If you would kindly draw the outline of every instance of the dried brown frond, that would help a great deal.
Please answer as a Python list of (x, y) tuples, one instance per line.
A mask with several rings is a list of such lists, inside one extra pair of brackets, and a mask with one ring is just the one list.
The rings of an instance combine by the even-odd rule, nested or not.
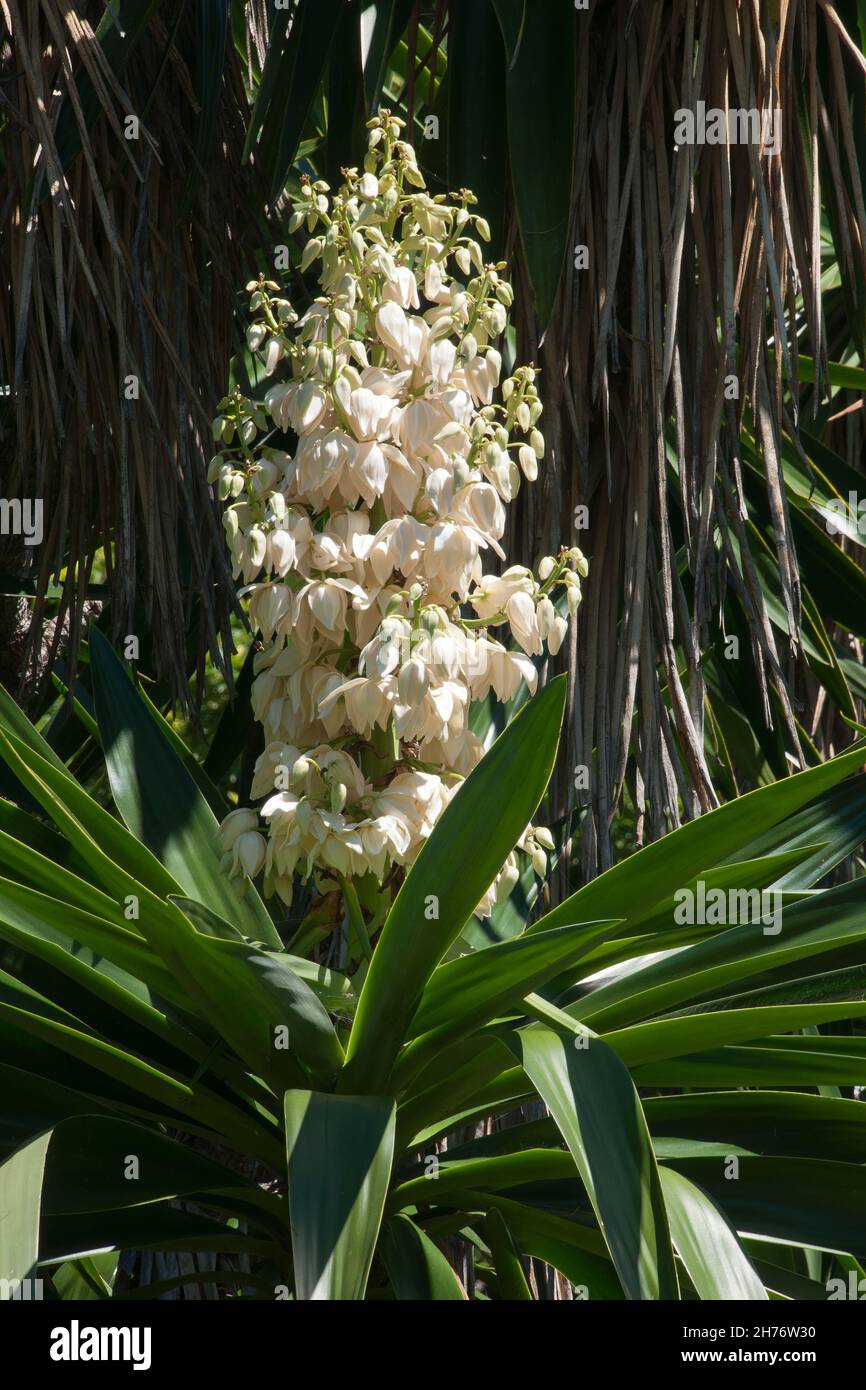
[[(639, 836), (655, 834), (718, 803), (705, 755), (706, 686), (702, 662), (710, 632), (724, 626), (724, 600), (730, 586), (748, 615), (755, 672), (766, 721), (778, 727), (796, 761), (820, 691), (801, 663), (802, 580), (779, 463), (783, 430), (797, 445), (798, 351), (815, 357), (817, 385), (808, 398), (810, 413), (827, 397), (827, 365), (850, 339), (844, 321), (826, 322), (821, 284), (822, 201), (832, 197), (837, 215), (840, 273), (861, 285), (866, 279), (863, 196), (850, 89), (863, 81), (864, 60), (832, 6), (821, 0), (723, 0), (634, 5), (628, 0), (609, 0), (584, 17), (575, 56), (578, 114), (572, 244), (590, 247), (590, 269), (576, 270), (568, 258), (556, 310), (540, 347), (524, 271), (519, 353), (542, 362), (550, 465), (544, 482), (519, 504), (512, 543), (526, 560), (575, 539), (591, 556), (591, 578), (569, 662), (577, 676), (570, 713), (568, 750), (556, 792), (560, 812), (568, 807), (575, 764), (594, 769), (581, 836), (584, 873), (594, 874), (611, 863), (611, 823), (628, 776)], [(781, 110), (781, 148), (774, 154), (744, 143), (674, 145), (676, 112), (706, 107)], [(760, 455), (785, 631), (771, 617), (744, 505), (740, 440), (743, 421), (750, 421)], [(857, 466), (863, 438), (863, 412), (847, 412), (836, 437), (839, 453)], [(578, 503), (589, 505), (590, 529), (575, 536), (570, 519)], [(821, 54), (827, 54), (830, 82), (821, 84)], [(739, 384), (737, 400), (725, 388), (733, 376)]]
[[(2, 493), (43, 498), (46, 543), (6, 556), (2, 568), (36, 584), (30, 647), (32, 669), (39, 651), (47, 585), (53, 577), (63, 587), (55, 633), (67, 627), (74, 660), (93, 555), (103, 548), (114, 636), (138, 632), (143, 652), (153, 639), (152, 666), (174, 699), (187, 699), (189, 674), (209, 656), (226, 670), (233, 594), (219, 522), (205, 477), (211, 450), (210, 425), (236, 349), (236, 293), (250, 272), (246, 248), (270, 243), (255, 166), (240, 162), (249, 108), (244, 68), (228, 37), (216, 126), (202, 165), (198, 154), (196, 81), (181, 54), (194, 52), (191, 14), (151, 18), (126, 67), (116, 74), (94, 32), (106, 6), (65, 0), (2, 0), (3, 217), (0, 226), (0, 376), (13, 387), (3, 421)], [(249, 43), (258, 63), (265, 46), (265, 5), (250, 7)], [(139, 118), (137, 138), (127, 138), (129, 115)]]

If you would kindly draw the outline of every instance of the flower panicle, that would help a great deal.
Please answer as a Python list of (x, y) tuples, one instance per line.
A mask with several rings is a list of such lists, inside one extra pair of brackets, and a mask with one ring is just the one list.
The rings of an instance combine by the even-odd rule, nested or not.
[[(412, 861), (458, 786), (485, 751), (469, 725), (470, 704), (493, 693), (501, 702), (537, 685), (537, 658), (559, 652), (580, 599), (588, 562), (576, 547), (542, 559), (536, 570), (505, 564), (506, 509), (524, 482), (535, 482), (545, 454), (536, 368), (520, 364), (503, 378), (503, 338), (513, 297), (502, 263), (484, 261), (489, 230), (469, 191), (430, 196), (400, 120), (385, 109), (371, 120), (364, 167), (347, 169), (336, 193), (322, 180), (302, 179), (290, 221), (291, 232), (305, 237), (296, 269), (317, 274), (319, 294), (300, 314), (275, 279), (251, 280), (247, 346), (269, 384), (260, 402), (236, 390), (219, 403), (209, 477), (223, 503), (227, 544), (262, 645), (255, 659), (252, 708), (266, 735), (251, 791), (261, 810), (232, 812), (221, 828), (226, 871), (239, 880), (264, 868), (266, 889), (290, 903), (294, 874), (312, 875), (325, 892), (346, 876), (385, 875)], [(528, 826), (518, 845), (542, 877), (553, 845), (548, 831)], [(519, 869), (513, 852), (478, 911), (511, 892)]]

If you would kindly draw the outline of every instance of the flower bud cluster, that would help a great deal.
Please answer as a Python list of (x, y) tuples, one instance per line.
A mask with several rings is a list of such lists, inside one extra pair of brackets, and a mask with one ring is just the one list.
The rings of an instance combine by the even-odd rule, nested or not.
[[(265, 871), (265, 889), (291, 900), (293, 874), (313, 875), (324, 888), (338, 876), (374, 873), (380, 880), (414, 858), (456, 789), (484, 752), (469, 723), (470, 705), (490, 693), (505, 701), (538, 680), (534, 657), (558, 652), (580, 599), (587, 563), (577, 548), (543, 559), (536, 573), (520, 565), (486, 573), (491, 558), (502, 561), (507, 508), (524, 480), (535, 481), (544, 452), (535, 368), (522, 365), (503, 379), (502, 343), (513, 295), (500, 263), (485, 262), (480, 242), (490, 238), (471, 193), (430, 196), (398, 118), (383, 110), (370, 123), (364, 169), (348, 169), (336, 194), (322, 181), (303, 181), (289, 227), (306, 235), (300, 269), (317, 268), (320, 294), (299, 314), (270, 279), (251, 281), (248, 347), (272, 382), (259, 403), (236, 391), (221, 403), (213, 434), (219, 448), (208, 475), (226, 504), (224, 522), (235, 574), (244, 584), (252, 623), (261, 635), (252, 699), (267, 742), (256, 769), (252, 796), (265, 798), (260, 812), (234, 811), (221, 828), (226, 867), (235, 877)], [(528, 827), (520, 842), (539, 874), (545, 872), (550, 833)], [(480, 909), (508, 893), (518, 873), (513, 854)]]

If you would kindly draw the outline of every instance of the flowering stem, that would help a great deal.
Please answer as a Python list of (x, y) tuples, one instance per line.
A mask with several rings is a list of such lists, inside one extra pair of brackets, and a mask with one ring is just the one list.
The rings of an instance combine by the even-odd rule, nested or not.
[(363, 913), (357, 892), (351, 879), (344, 875), (340, 875), (340, 881), (351, 924), (365, 958), (369, 962), (372, 958), (372, 950)]
[(481, 629), (490, 626), (500, 625), (508, 621), (507, 614), (499, 612), (485, 618), (466, 619), (462, 618), (459, 619), (461, 626), (468, 629)]
[[(481, 552), (502, 538), (519, 468), (530, 483), (544, 454), (535, 366), (518, 367), (501, 383), (502, 354), (490, 344), (506, 330), (513, 292), (470, 231), (490, 240), (483, 219), (470, 214), (474, 194), (429, 195), (401, 120), (383, 107), (370, 121), (365, 170), (345, 170), (339, 191), (304, 176), (288, 227), (311, 233), (301, 265), (320, 260), (319, 293), (299, 317), (276, 283), (261, 276), (247, 285), (254, 315), (246, 339), (268, 376), (280, 372), (259, 403), (235, 388), (219, 404), (208, 480), (219, 485), (234, 573), (242, 578), (261, 659), (254, 686), (258, 724), (266, 726), (268, 745), (257, 762), (258, 785), (270, 775), (272, 737), (292, 752), (291, 798), (274, 798), (281, 820), (267, 816), (269, 841), (290, 834), (291, 858), (267, 886), (291, 901), (291, 868), (303, 858), (326, 907), (321, 929), (308, 919), (300, 934), (309, 942), (343, 920), (359, 986), (392, 898), (462, 775), (476, 765), (483, 751), (466, 718), (481, 689), (504, 700), (519, 676), (531, 689), (537, 680), (528, 656), (561, 647), (587, 565), (576, 545), (539, 561), (536, 576), (523, 565), (485, 576)], [(222, 825), (223, 849), (234, 874), (269, 851), (257, 817), (238, 820), (237, 812)], [(486, 913), (501, 885), (509, 889), (516, 862), (512, 857), (478, 908)], [(542, 878), (545, 847), (526, 831), (519, 846), (532, 845), (533, 871)], [(294, 457), (275, 440), (270, 424), (298, 438)], [(549, 599), (562, 585), (566, 591), (555, 613)]]

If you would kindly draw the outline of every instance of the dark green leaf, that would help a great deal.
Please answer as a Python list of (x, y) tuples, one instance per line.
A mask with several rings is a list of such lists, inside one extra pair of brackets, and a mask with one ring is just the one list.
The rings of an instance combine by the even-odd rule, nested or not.
[(362, 1300), (378, 1238), (393, 1156), (395, 1111), (393, 1101), (381, 1097), (333, 1095), (297, 1090), (285, 1095), (286, 1141), (288, 1160), (288, 1185), (296, 1293), (298, 1300)]
[(119, 810), (131, 832), (156, 855), (184, 892), (238, 926), (245, 937), (279, 947), (281, 941), (261, 901), (251, 886), (240, 900), (219, 866), (221, 857), (216, 819), (179, 757), (154, 722), (120, 662), (96, 628), (91, 633), (91, 658), (97, 714), (111, 788)]
[(709, 1197), (680, 1173), (661, 1167), (660, 1177), (674, 1244), (701, 1299), (735, 1301), (742, 1300), (767, 1301), (768, 1295), (729, 1223)]
[(642, 1299), (679, 1298), (672, 1251), (658, 1174), (640, 1101), (625, 1067), (605, 1044), (594, 1037), (564, 1037), (548, 1028), (532, 1026), (514, 1034), (514, 1051), (560, 1129), (582, 1177), (624, 1289), (628, 1298)]
[(466, 1295), (447, 1259), (429, 1237), (405, 1215), (398, 1215), (389, 1219), (383, 1229), (379, 1249), (398, 1300), (423, 1301), (465, 1301)]

